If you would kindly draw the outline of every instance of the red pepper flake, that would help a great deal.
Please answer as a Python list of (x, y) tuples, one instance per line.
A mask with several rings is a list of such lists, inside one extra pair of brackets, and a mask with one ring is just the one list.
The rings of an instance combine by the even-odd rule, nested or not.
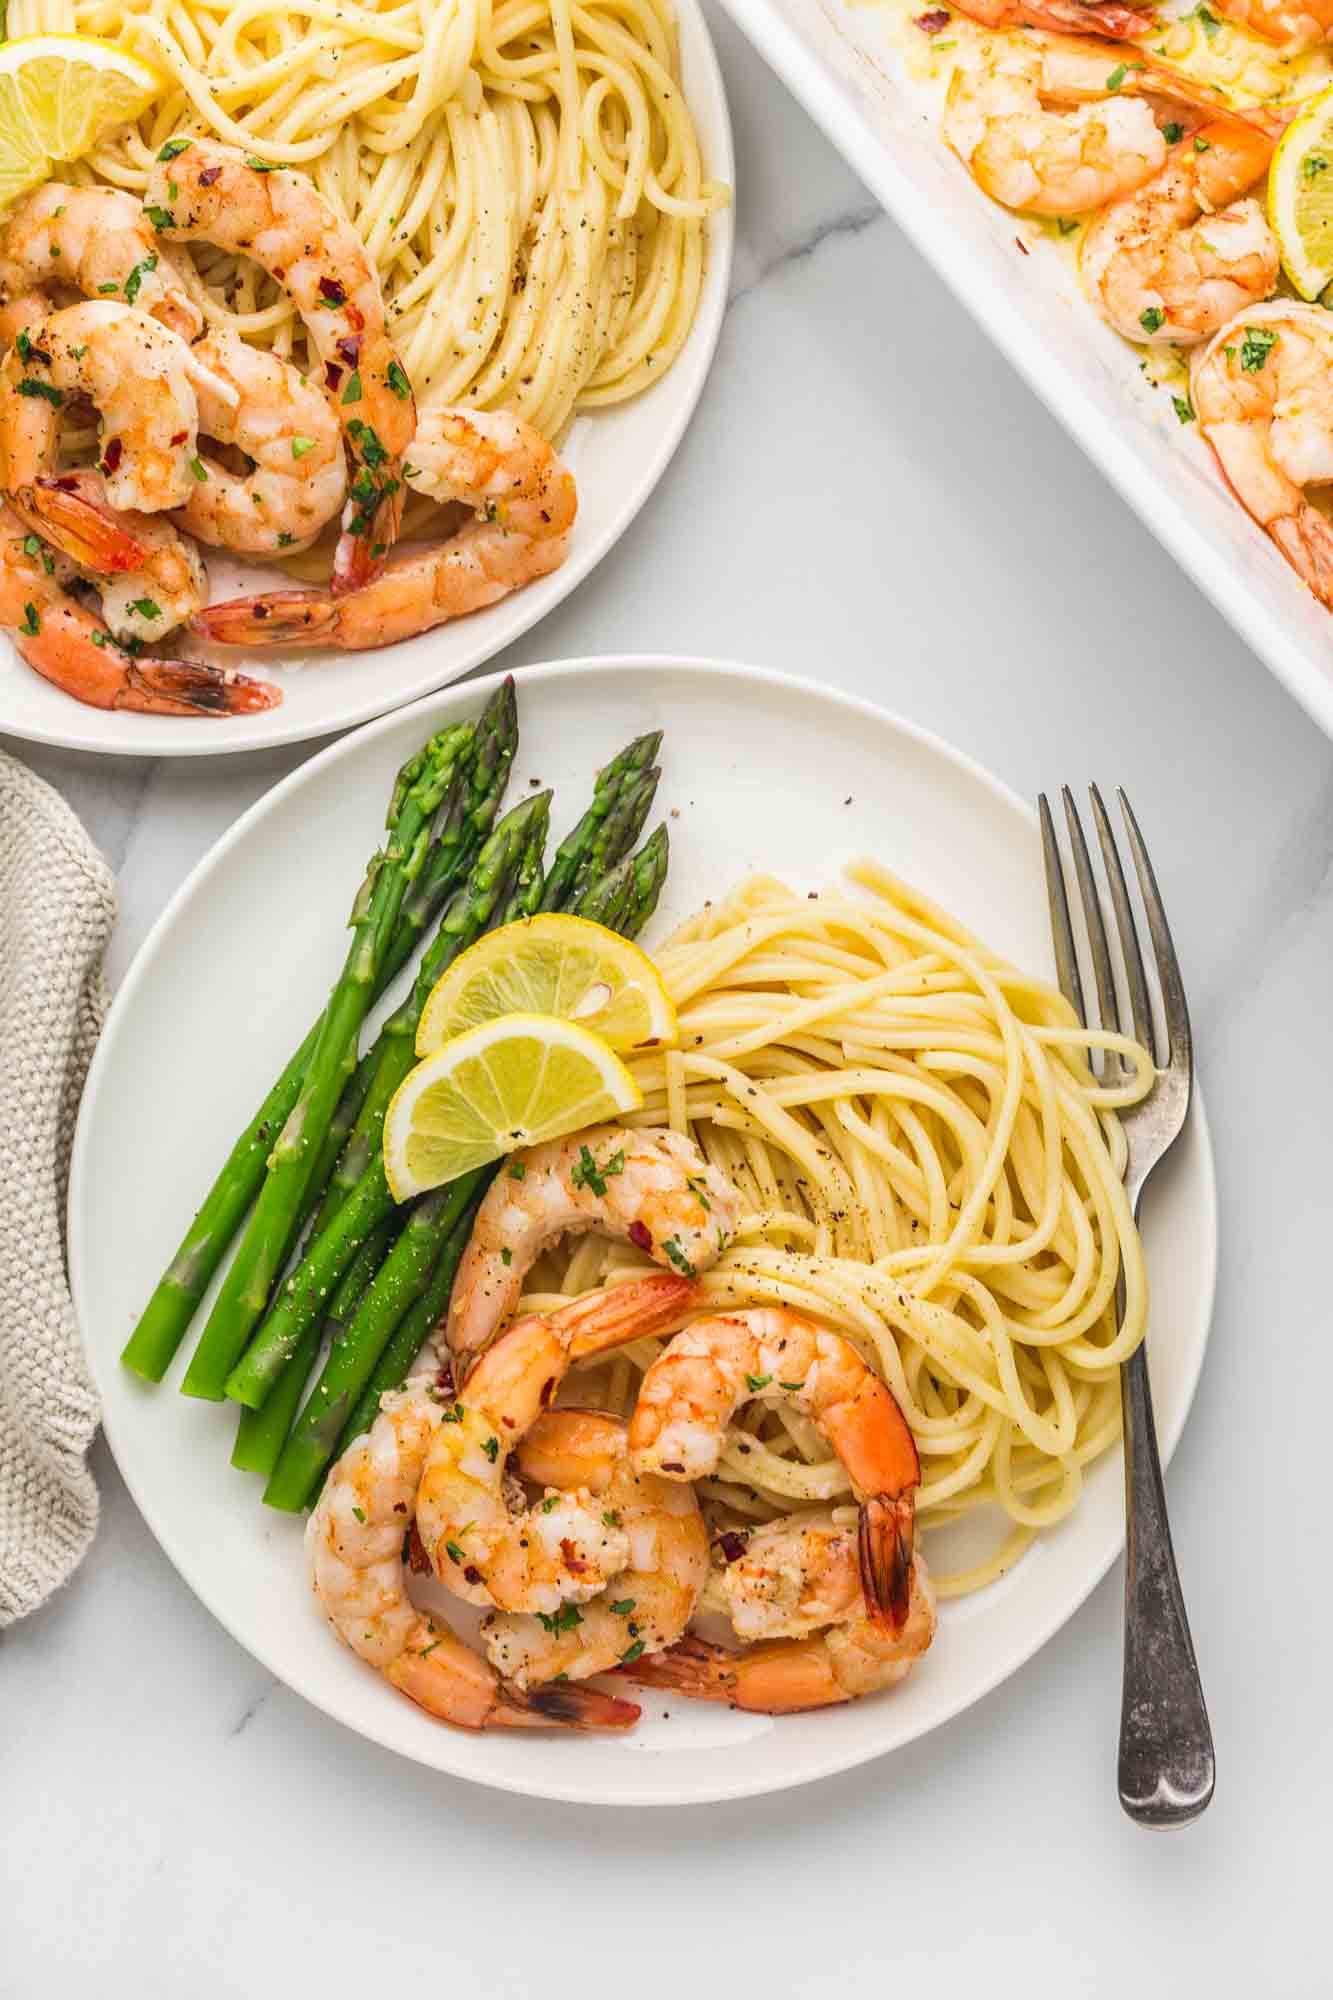
[(653, 1247), (652, 1238), (647, 1226), (639, 1219), (631, 1223), (627, 1232), (630, 1241), (637, 1247), (646, 1252), (651, 1252)]
[(361, 345), (361, 338), (354, 336), (341, 336), (335, 343), (337, 352), (349, 368), (355, 369), (359, 360)]
[(197, 178), (200, 186), (206, 188), (211, 187), (220, 179), (222, 172), (222, 166), (214, 166), (202, 170)]
[(410, 1570), (417, 1574), (425, 1574), (431, 1571), (432, 1565), (414, 1521), (407, 1534), (407, 1559)]
[(556, 1378), (550, 1378), (543, 1384), (540, 1394), (540, 1404), (542, 1408), (547, 1407), (553, 1395), (557, 1385)]
[(435, 1386), (443, 1393), (450, 1395), (455, 1394), (455, 1381), (451, 1363), (446, 1360), (437, 1371), (435, 1379)]
[(915, 18), (915, 25), (928, 36), (933, 36), (939, 33), (950, 24), (951, 16), (946, 8), (934, 8)]
[(103, 453), (102, 468), (107, 473), (114, 473), (120, 465), (123, 453), (123, 444), (119, 438), (113, 437), (106, 442)]
[(357, 333), (363, 332), (365, 328), (365, 316), (361, 309), (352, 301), (347, 301), (346, 315), (349, 323)]
[(331, 391), (336, 391), (341, 382), (343, 371), (338, 364), (329, 361), (326, 365), (326, 387)]
[(719, 1538), (718, 1546), (725, 1561), (729, 1564), (739, 1560), (745, 1553), (748, 1543), (748, 1536), (738, 1531), (728, 1531)]
[(319, 279), (318, 290), (323, 301), (332, 308), (345, 305), (347, 296), (345, 288), (335, 279), (326, 276)]
[(183, 430), (172, 435), (170, 442), (173, 447), (180, 446), (187, 440), (188, 432)]
[(464, 1580), (470, 1585), (479, 1585), (483, 1580), (482, 1575), (479, 1569), (474, 1566), (468, 1565), (463, 1572)]

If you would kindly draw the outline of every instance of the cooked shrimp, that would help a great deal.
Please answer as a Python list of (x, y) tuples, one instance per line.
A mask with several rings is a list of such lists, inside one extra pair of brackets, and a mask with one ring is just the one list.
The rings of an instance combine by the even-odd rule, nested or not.
[(521, 1507), (505, 1481), (508, 1456), (544, 1410), (573, 1360), (661, 1331), (686, 1310), (693, 1293), (688, 1281), (663, 1274), (587, 1295), (549, 1316), (530, 1315), (516, 1323), (477, 1363), (447, 1413), (430, 1451), (417, 1498), (417, 1525), (423, 1545), (440, 1579), (468, 1602), (555, 1615), (563, 1605), (592, 1599), (631, 1558), (629, 1534), (585, 1485), (549, 1498), (532, 1508)]
[(1199, 425), (1237, 497), (1325, 606), (1333, 610), (1333, 525), (1305, 498), (1304, 488), (1333, 483), (1333, 317), (1321, 307), (1283, 300), (1251, 308), (1226, 324), (1196, 356), (1191, 377), (1192, 398)]
[(1125, 338), (1139, 342), (1187, 344), (1200, 341), (1239, 310), (1270, 296), (1281, 268), (1277, 243), (1258, 200), (1240, 199), (1266, 171), (1273, 149), (1273, 136), (1246, 119), (1227, 117), (1210, 121), (1171, 148), (1162, 171), (1134, 193), (1112, 203), (1088, 224), (1081, 247), (1080, 268), (1085, 289), (1102, 316)]
[(993, 30), (1024, 28), (1132, 40), (1142, 38), (1157, 26), (1152, 15), (1137, 11), (1118, 0), (950, 0), (957, 11)]
[(353, 649), (372, 648), (406, 638), (487, 606), (561, 565), (578, 505), (574, 480), (543, 436), (508, 412), (424, 411), (411, 446), (412, 464), (404, 468), (409, 485), (442, 503), (465, 502), (480, 517), (442, 544), (398, 555), (370, 585), (340, 597), (331, 591), (285, 590), (213, 606), (199, 625), (216, 642), (266, 647), (318, 643)]
[[(197, 451), (197, 401), (193, 383), (210, 379), (207, 371), (177, 336), (141, 311), (108, 301), (85, 301), (53, 312), (31, 331), (20, 331), (0, 366), (0, 483), (6, 492), (23, 496), (43, 476), (55, 473), (60, 409), (69, 395), (84, 394), (94, 403), (103, 421), (99, 470), (104, 474), (107, 503), (117, 510), (157, 511), (184, 503), (195, 483), (190, 464)], [(215, 391), (227, 401), (234, 392), (220, 382)]]
[(163, 516), (131, 511), (118, 513), (107, 505), (103, 474), (90, 468), (39, 479), (22, 500), (15, 496), (10, 504), (24, 524), (57, 544), (95, 584), (100, 594), (103, 621), (117, 638), (141, 644), (156, 642), (184, 623), (207, 602), (208, 576), (195, 545)]
[(963, 52), (950, 84), (942, 129), (944, 137), (988, 195), (1009, 208), (1063, 216), (1080, 213), (1133, 192), (1162, 170), (1167, 144), (1144, 97), (1151, 95), (1216, 109), (1216, 93), (1159, 63), (1125, 62), (1117, 51), (1087, 38), (1014, 39)]
[(398, 533), (404, 498), (402, 460), (417, 424), (412, 389), (387, 333), (385, 309), (378, 279), (356, 232), (302, 173), (256, 165), (243, 151), (208, 139), (170, 140), (150, 171), (146, 202), (168, 219), (158, 218), (159, 233), (171, 239), (203, 239), (218, 247), (254, 259), (286, 289), (305, 324), (356, 470), (335, 559), (333, 590), (335, 596), (369, 582)]
[[(841, 1703), (887, 1688), (903, 1680), (932, 1642), (936, 1628), (935, 1602), (923, 1558), (918, 1553), (912, 1559), (908, 1605), (900, 1629), (892, 1630), (866, 1611), (860, 1592), (824, 1631), (752, 1645), (737, 1653), (691, 1635), (656, 1657), (646, 1657), (621, 1666), (618, 1674), (640, 1684), (761, 1713), (790, 1713)], [(829, 1601), (837, 1603), (855, 1569), (849, 1554), (836, 1565), (838, 1574), (823, 1585)]]
[(724, 1175), (709, 1165), (692, 1141), (669, 1131), (638, 1131), (604, 1125), (516, 1154), (483, 1199), (455, 1282), (447, 1322), (450, 1349), (465, 1360), (481, 1351), (515, 1308), (527, 1274), (543, 1249), (564, 1234), (596, 1231), (627, 1239), (657, 1262), (693, 1276), (711, 1265), (739, 1224), (740, 1196)]
[(76, 186), (48, 181), (11, 207), (0, 226), (0, 303), (7, 305), (26, 293), (55, 282), (73, 287), (89, 299), (110, 297), (145, 312), (190, 341), (203, 330), (204, 315), (189, 293), (182, 262), (158, 240), (141, 200), (126, 191), (108, 186)]
[(1333, 37), (1333, 0), (1217, 0), (1217, 11), (1227, 19), (1265, 38), (1287, 45), (1292, 52), (1316, 47)]
[(862, 1583), (871, 1615), (886, 1618), (898, 1630), (907, 1616), (919, 1461), (911, 1432), (893, 1395), (848, 1340), (788, 1310), (769, 1306), (699, 1320), (672, 1339), (644, 1375), (628, 1438), (634, 1468), (690, 1481), (715, 1472), (728, 1423), (746, 1401), (789, 1401), (826, 1436), (847, 1472), (860, 1499), (859, 1551)]
[(517, 1448), (520, 1475), (557, 1494), (570, 1487), (588, 1491), (628, 1537), (628, 1560), (611, 1583), (590, 1601), (566, 1602), (556, 1620), (504, 1612), (489, 1615), (482, 1628), (490, 1662), (501, 1673), (523, 1688), (561, 1677), (576, 1681), (665, 1649), (684, 1634), (709, 1572), (708, 1537), (692, 1487), (633, 1472), (626, 1453), (626, 1425), (614, 1417), (573, 1409), (546, 1410)]
[(440, 1719), (465, 1728), (627, 1728), (638, 1719), (638, 1706), (588, 1690), (561, 1685), (527, 1694), (504, 1683), (438, 1619), (418, 1609), (407, 1593), (402, 1550), (423, 1465), (450, 1406), (429, 1377), (418, 1377), (384, 1399), (371, 1432), (351, 1445), (332, 1470), (309, 1521), (306, 1540), (314, 1590), (327, 1617), (344, 1642), (412, 1700)]
[(836, 1523), (831, 1509), (790, 1515), (722, 1540), (741, 1542), (740, 1552), (727, 1556), (715, 1574), (716, 1596), (738, 1637), (748, 1641), (786, 1637), (804, 1637), (829, 1625), (845, 1622), (864, 1611), (856, 1531)]
[(0, 626), (9, 630), (22, 657), (35, 671), (73, 697), (93, 707), (189, 717), (253, 713), (276, 705), (283, 699), (278, 688), (196, 662), (136, 657), (116, 644), (104, 626), (64, 588), (64, 558), (57, 559), (8, 509), (0, 510)]
[(232, 399), (223, 400), (209, 383), (198, 388), (199, 430), (207, 437), (238, 448), (252, 463), (244, 475), (230, 470), (204, 450), (194, 465), (195, 480), (178, 520), (207, 543), (243, 553), (264, 554), (307, 547), (341, 508), (346, 494), (346, 465), (338, 423), (323, 392), (304, 380), (293, 365), (225, 330), (214, 330), (197, 343), (193, 351), (214, 381), (228, 385)]

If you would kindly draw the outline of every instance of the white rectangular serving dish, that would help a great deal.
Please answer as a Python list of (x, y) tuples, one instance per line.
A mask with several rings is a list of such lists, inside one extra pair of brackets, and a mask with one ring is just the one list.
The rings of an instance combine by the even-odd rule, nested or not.
[(1072, 264), (1030, 222), (987, 200), (939, 136), (939, 101), (926, 85), (909, 77), (880, 10), (829, 0), (721, 0), (729, 13), (878, 199), (1033, 389), (1233, 626), (1330, 737), (1333, 733), (1333, 616), (1321, 607), (1227, 490), (1196, 425), (1180, 426), (1169, 394), (1144, 383), (1137, 353), (1106, 328), (1082, 296)]

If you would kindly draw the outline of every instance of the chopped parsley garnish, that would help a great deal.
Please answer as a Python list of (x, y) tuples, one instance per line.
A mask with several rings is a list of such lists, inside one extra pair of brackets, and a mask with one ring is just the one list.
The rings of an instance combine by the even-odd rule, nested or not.
[(1168, 146), (1175, 146), (1184, 137), (1184, 126), (1178, 122), (1170, 121), (1163, 128), (1163, 136)]
[(23, 397), (44, 399), (57, 408), (63, 404), (64, 396), (62, 391), (50, 384), (39, 381), (34, 378), (23, 378), (17, 385), (18, 393)]
[(293, 458), (299, 461), (315, 448), (316, 440), (301, 435), (297, 435), (292, 438), (291, 447)]
[(1201, 154), (1211, 149), (1211, 143), (1200, 136), (1196, 135), (1193, 141), (1194, 152)]
[(773, 1379), (771, 1374), (757, 1375), (746, 1374), (745, 1379), (747, 1386), (752, 1394), (757, 1394), (770, 1385)]
[(623, 1148), (609, 1158), (600, 1167), (596, 1162), (587, 1144), (581, 1146), (579, 1158), (572, 1171), (571, 1180), (574, 1186), (588, 1188), (595, 1197), (602, 1198), (607, 1194), (607, 1179), (620, 1176), (624, 1172), (625, 1158)]
[(354, 1516), (360, 1523), (364, 1525), (366, 1518), (364, 1511), (358, 1506), (353, 1506), (352, 1511)]
[(269, 173), (276, 170), (275, 164), (253, 156), (246, 156), (245, 161), (246, 166), (259, 173)]
[(208, 479), (207, 470), (201, 458), (197, 455), (190, 459), (189, 464), (190, 470), (195, 480), (202, 483)]
[(527, 1168), (524, 1162), (515, 1159), (508, 1168), (508, 1177), (514, 1181), (521, 1182), (526, 1176)]
[(387, 383), (392, 392), (400, 399), (405, 400), (411, 396), (411, 385), (401, 365), (395, 360), (389, 363), (386, 376)]
[(482, 1448), (489, 1461), (493, 1464), (497, 1462), (499, 1451), (499, 1439), (494, 1436), (484, 1441)]
[(1241, 347), (1241, 367), (1244, 372), (1257, 373), (1263, 368), (1278, 337), (1277, 332), (1270, 328), (1247, 325), (1244, 330), (1245, 337)]
[(695, 1275), (694, 1268), (684, 1251), (677, 1237), (672, 1236), (664, 1241), (662, 1247), (672, 1265), (685, 1275), (691, 1277)]
[(602, 1515), (603, 1523), (609, 1527), (618, 1527), (622, 1524), (620, 1514), (614, 1510), (605, 1510)]
[(20, 357), (25, 363), (29, 360), (33, 351), (32, 341), (26, 331), (20, 330), (16, 337), (15, 346)]
[(148, 597), (144, 597), (130, 602), (129, 609), (137, 615), (150, 620), (160, 618), (162, 614), (160, 606), (152, 599)]
[(429, 1656), (442, 1642), (441, 1638), (437, 1637), (431, 1641), (429, 1645), (419, 1650), (418, 1657), (424, 1658)]
[(454, 1541), (448, 1539), (445, 1544), (446, 1553), (455, 1565), (463, 1565), (466, 1560), (464, 1553)]
[(289, 531), (284, 530), (279, 532), (278, 539), (278, 546), (282, 547), (286, 547), (292, 544), (295, 539), (294, 535)]
[(1181, 425), (1185, 425), (1195, 420), (1195, 413), (1188, 399), (1179, 395), (1173, 394), (1171, 399), (1175, 413)]
[(1114, 93), (1119, 91), (1123, 84), (1128, 73), (1128, 66), (1120, 62), (1107, 76), (1105, 86), (1108, 92)]
[(1213, 13), (1207, 5), (1199, 4), (1195, 11), (1195, 17), (1199, 22), (1205, 34), (1206, 39), (1210, 42), (1215, 38), (1221, 26), (1221, 22), (1218, 16)]
[(797, 1380), (795, 1381), (779, 1381), (780, 1388), (789, 1393), (794, 1393), (800, 1391), (804, 1386), (802, 1381)]
[(173, 228), (175, 224), (174, 215), (167, 209), (153, 205), (147, 205), (145, 211), (155, 229), (162, 230)]
[(346, 405), (355, 403), (363, 399), (363, 386), (359, 371), (354, 371), (349, 378), (341, 398), (341, 404)]
[(1164, 324), (1166, 316), (1164, 310), (1158, 307), (1148, 307), (1139, 315), (1139, 323), (1147, 333), (1151, 334), (1157, 331)]
[(461, 1424), (463, 1420), (463, 1407), (461, 1403), (456, 1401), (450, 1408), (445, 1410), (442, 1415), (442, 1422), (454, 1424)]
[(1070, 218), (1056, 217), (1058, 232), (1062, 238), (1067, 237), (1077, 232), (1081, 222), (1076, 218)]
[(1326, 157), (1316, 154), (1310, 154), (1301, 162), (1301, 178), (1307, 183), (1311, 183), (1322, 173), (1328, 170), (1329, 163)]
[(153, 272), (157, 267), (159, 261), (156, 253), (152, 253), (133, 268), (125, 282), (124, 289), (125, 300), (131, 307), (135, 304), (145, 276)]
[(500, 1253), (502, 1264), (507, 1268), (511, 1266), (512, 1262), (512, 1250), (507, 1246), (503, 1246)]
[(613, 1615), (622, 1616), (627, 1616), (635, 1609), (635, 1599), (623, 1599), (610, 1604), (609, 1609)]
[(711, 1204), (702, 1182), (696, 1178), (687, 1176), (686, 1184), (705, 1211), (711, 1212)]
[(100, 295), (116, 294), (120, 288), (118, 284), (114, 281), (109, 281), (99, 284), (97, 289)]
[(542, 1501), (540, 1510), (544, 1515), (550, 1513), (554, 1508), (556, 1504), (556, 1496), (548, 1496)]
[(161, 162), (170, 162), (178, 157), (189, 148), (191, 141), (187, 138), (174, 138), (167, 141), (160, 149), (156, 159)]
[(567, 1602), (554, 1614), (537, 1613), (538, 1620), (546, 1631), (557, 1634), (574, 1629), (583, 1622), (581, 1615), (576, 1605)]
[(40, 631), (40, 621), (36, 608), (33, 603), (29, 602), (24, 605), (24, 618), (19, 629), (29, 636), (37, 636)]
[(627, 1665), (633, 1664), (641, 1656), (645, 1649), (645, 1642), (639, 1638), (620, 1656), (622, 1664)]

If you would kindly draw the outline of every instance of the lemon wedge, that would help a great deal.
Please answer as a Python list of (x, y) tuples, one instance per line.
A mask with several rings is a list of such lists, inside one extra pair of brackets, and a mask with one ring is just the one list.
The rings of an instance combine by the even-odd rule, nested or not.
[(486, 934), (459, 956), (438, 981), (424, 1008), (416, 1036), (417, 1056), (428, 1057), (456, 1035), (507, 1013), (536, 1013), (574, 1022), (621, 1052), (676, 1044), (676, 1013), (656, 966), (635, 944), (598, 924), (574, 915), (547, 913), (507, 925)]
[(1317, 300), (1333, 278), (1333, 84), (1312, 98), (1285, 132), (1269, 167), (1268, 216), (1278, 242), (1283, 270), (1299, 294), (1309, 301)]
[(409, 1073), (390, 1103), (383, 1129), (384, 1162), (390, 1191), (400, 1202), (521, 1148), (639, 1108), (643, 1097), (617, 1054), (600, 1037), (572, 1022), (529, 1012), (491, 1019), (453, 1038)]
[(0, 43), (0, 209), (48, 177), (52, 163), (83, 157), (104, 133), (137, 117), (165, 88), (165, 78), (155, 69), (110, 41), (77, 35), (39, 34)]

